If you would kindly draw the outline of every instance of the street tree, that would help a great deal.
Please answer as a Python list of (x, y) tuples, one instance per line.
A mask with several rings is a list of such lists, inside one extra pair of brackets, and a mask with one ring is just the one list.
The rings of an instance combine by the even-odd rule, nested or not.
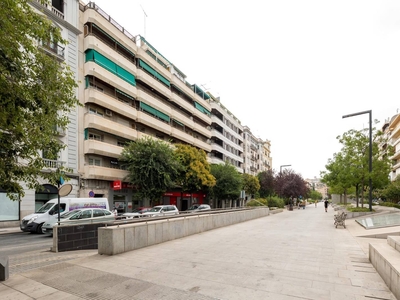
[(235, 167), (227, 162), (223, 164), (215, 164), (211, 165), (211, 172), (215, 178), (216, 182), (215, 186), (211, 190), (213, 197), (216, 201), (229, 200), (235, 200), (239, 198), (242, 185), (242, 178), (241, 174), (237, 171)]
[(57, 174), (41, 172), (46, 165), (42, 157), (42, 152), (46, 153), (48, 159), (57, 159), (60, 151), (66, 146), (61, 144), (55, 133), (56, 128), (65, 129), (68, 123), (68, 113), (79, 104), (75, 94), (77, 84), (72, 73), (65, 63), (59, 63), (55, 57), (47, 54), (40, 45), (50, 42), (57, 45), (66, 45), (67, 41), (62, 38), (59, 28), (44, 16), (37, 13), (33, 10), (26, 0), (1, 0), (0, 5), (0, 140), (1, 149), (0, 164), (0, 187), (7, 192), (8, 196), (15, 200), (24, 195), (23, 182), (31, 189), (40, 189), (39, 178), (43, 178), (54, 184), (62, 171), (62, 166)]
[(137, 140), (126, 145), (122, 151), (120, 160), (129, 173), (126, 180), (134, 186), (140, 196), (145, 199), (149, 199), (152, 204), (160, 199), (163, 193), (175, 186), (175, 183), (182, 169), (178, 156), (170, 144), (160, 140), (149, 137), (145, 137)]
[(322, 199), (322, 195), (319, 191), (313, 190), (311, 192), (310, 190), (309, 196), (311, 199), (315, 201), (318, 200)]
[(259, 173), (257, 175), (260, 185), (259, 193), (261, 198), (266, 198), (272, 196), (274, 193), (274, 175), (272, 170), (267, 170), (269, 171), (263, 171)]
[(176, 180), (177, 185), (178, 185), (182, 188), (182, 192), (185, 191), (192, 193), (196, 191), (200, 191), (204, 188), (209, 188), (214, 186), (216, 181), (214, 177), (211, 173), (211, 168), (209, 162), (208, 164), (206, 153), (202, 150), (194, 147), (190, 145), (180, 144), (175, 144), (175, 153), (177, 156), (182, 167), (180, 171), (179, 175)]
[(258, 192), (260, 188), (260, 184), (258, 178), (255, 176), (245, 173), (241, 175), (243, 176), (242, 180), (243, 184), (242, 188), (245, 192), (246, 194), (250, 195), (254, 195)]
[(309, 189), (308, 188), (307, 183), (300, 175), (295, 173), (292, 169), (286, 169), (278, 173), (274, 179), (274, 185), (275, 189), (279, 196), (288, 199), (299, 198), (297, 197), (303, 196), (307, 194)]
[(398, 203), (396, 202), (400, 201), (400, 178), (398, 177), (392, 182), (388, 184), (382, 192), (383, 196), (387, 199), (385, 200), (390, 200), (391, 202)]

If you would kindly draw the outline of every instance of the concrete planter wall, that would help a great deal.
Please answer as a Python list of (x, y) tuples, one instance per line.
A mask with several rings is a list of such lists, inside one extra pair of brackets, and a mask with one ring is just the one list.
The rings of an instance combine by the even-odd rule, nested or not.
[(177, 218), (141, 223), (126, 224), (99, 228), (98, 233), (98, 254), (114, 255), (168, 241), (214, 229), (262, 217), (269, 216), (269, 208), (259, 208), (247, 210), (230, 212), (219, 214), (205, 214), (189, 216), (185, 216)]

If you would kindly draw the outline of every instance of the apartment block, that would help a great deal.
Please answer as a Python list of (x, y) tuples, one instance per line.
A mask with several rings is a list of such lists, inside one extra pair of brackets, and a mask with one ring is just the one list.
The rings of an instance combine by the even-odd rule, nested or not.
[(387, 135), (389, 144), (394, 147), (394, 154), (391, 158), (393, 162), (392, 171), (391, 169), (390, 178), (393, 182), (400, 174), (400, 114), (395, 114), (390, 120), (384, 124), (383, 128), (383, 132)]
[(271, 144), (269, 140), (263, 140), (257, 137), (253, 134), (248, 126), (244, 126), (244, 163), (243, 170), (244, 168), (244, 173), (256, 176), (258, 173), (272, 169), (272, 161), (271, 152), (270, 148)]
[[(81, 71), (79, 97), (82, 104), (79, 113), (79, 172), (81, 176), (79, 196), (107, 197), (112, 205), (116, 206), (120, 212), (130, 211), (133, 207), (149, 205), (144, 199), (136, 199), (134, 191), (124, 180), (127, 174), (118, 160), (125, 143), (147, 136), (175, 143), (189, 144), (204, 150), (207, 154), (211, 152), (211, 115), (210, 96), (197, 85), (186, 82), (186, 75), (165, 57), (143, 37), (131, 34), (94, 3), (80, 4), (80, 27), (84, 33), (80, 36), (79, 56)], [(162, 201), (166, 204), (176, 204), (180, 210), (191, 204), (174, 193), (166, 193)], [(194, 195), (201, 202), (204, 195)]]
[(243, 173), (243, 127), (240, 122), (220, 101), (219, 97), (216, 98), (210, 94), (211, 100), (210, 104), (211, 106), (211, 120), (212, 122), (211, 129), (212, 136), (211, 141), (211, 153), (209, 154), (210, 164), (221, 164), (227, 162), (235, 166), (238, 172)]

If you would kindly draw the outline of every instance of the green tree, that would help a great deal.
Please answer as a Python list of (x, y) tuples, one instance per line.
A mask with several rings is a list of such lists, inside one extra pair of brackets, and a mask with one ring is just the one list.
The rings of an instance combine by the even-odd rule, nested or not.
[(40, 185), (37, 179), (41, 177), (55, 184), (57, 174), (41, 172), (45, 166), (41, 152), (46, 151), (49, 159), (57, 159), (58, 152), (66, 146), (60, 143), (55, 132), (56, 128), (66, 128), (68, 122), (68, 113), (79, 103), (75, 96), (75, 90), (77, 86), (74, 75), (64, 63), (60, 64), (55, 58), (49, 55), (37, 44), (41, 42), (51, 42), (60, 45), (66, 45), (66, 41), (62, 39), (59, 28), (44, 16), (34, 12), (26, 0), (1, 0), (0, 5), (0, 140), (1, 149), (0, 164), (0, 186), (13, 199), (19, 199), (14, 193), (24, 196), (24, 190), (20, 182), (25, 183), (29, 188), (38, 189)]
[(263, 171), (259, 173), (257, 175), (260, 185), (259, 193), (262, 198), (266, 198), (272, 196), (274, 193), (274, 175), (272, 170), (267, 170), (269, 171)]
[(211, 165), (211, 172), (216, 179), (216, 183), (212, 190), (212, 195), (216, 201), (227, 200), (234, 200), (239, 198), (242, 185), (242, 177), (240, 173), (236, 169), (234, 166), (226, 162), (227, 163), (221, 164), (216, 164)]
[(121, 160), (129, 173), (127, 180), (137, 188), (138, 193), (142, 198), (149, 199), (152, 204), (160, 199), (163, 193), (174, 186), (176, 180), (182, 169), (179, 159), (171, 145), (155, 138), (146, 137), (130, 143), (122, 150), (120, 161)]
[(386, 199), (396, 203), (399, 201), (400, 201), (400, 178), (396, 178), (396, 180), (387, 185), (385, 189), (383, 189), (382, 193), (383, 195)]
[(254, 195), (259, 191), (260, 187), (260, 184), (258, 178), (249, 174), (244, 173), (243, 175), (242, 173), (243, 190), (247, 193), (245, 194)]
[(313, 200), (318, 200), (322, 199), (322, 194), (320, 192), (313, 190), (314, 191), (310, 191), (309, 197)]
[(179, 160), (182, 167), (181, 171), (177, 179), (177, 184), (181, 186), (183, 191), (193, 192), (201, 190), (205, 187), (211, 187), (215, 185), (215, 179), (211, 172), (210, 164), (208, 163), (206, 154), (204, 151), (189, 145), (179, 144), (175, 144), (175, 152)]

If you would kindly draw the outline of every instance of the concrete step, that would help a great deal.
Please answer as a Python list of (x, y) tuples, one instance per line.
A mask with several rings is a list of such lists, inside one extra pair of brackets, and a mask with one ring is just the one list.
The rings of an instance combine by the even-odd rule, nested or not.
[(400, 252), (400, 236), (388, 236), (387, 239), (387, 243), (392, 247), (399, 252)]
[[(382, 243), (382, 241), (374, 241), (369, 244), (369, 259), (371, 263), (387, 285), (397, 299), (400, 299), (400, 253), (393, 247), (389, 244), (389, 236), (387, 243)], [(391, 239), (391, 242), (395, 239)]]

